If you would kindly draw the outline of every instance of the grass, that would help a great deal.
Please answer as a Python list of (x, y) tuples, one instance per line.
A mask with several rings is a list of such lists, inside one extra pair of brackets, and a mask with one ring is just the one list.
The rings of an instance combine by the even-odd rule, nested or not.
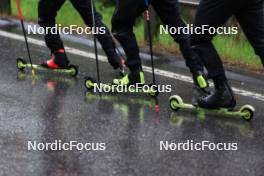
[(262, 66), (260, 58), (258, 58), (257, 54), (256, 56), (253, 49), (249, 42), (245, 39), (240, 39), (243, 41), (238, 41), (235, 39), (231, 37), (225, 37), (221, 36), (223, 37), (217, 37), (214, 39), (214, 43), (219, 53), (224, 59), (225, 62), (229, 62), (229, 64), (236, 65), (244, 65), (249, 67), (252, 69), (261, 69)]
[[(260, 70), (262, 68), (260, 59), (254, 53), (254, 51), (248, 41), (242, 37), (243, 38), (238, 39), (232, 36), (218, 36), (214, 39), (214, 43), (220, 55), (225, 63), (229, 65), (236, 66), (245, 66), (255, 71)], [(65, 3), (58, 13), (57, 22), (61, 24), (66, 26), (74, 23), (79, 26), (84, 26), (83, 22), (76, 10), (74, 10), (70, 2), (66, 1)], [(155, 48), (159, 49), (163, 51), (175, 53), (179, 53), (177, 44), (173, 40), (170, 36), (166, 35), (162, 35), (154, 40)], [(21, 8), (26, 19), (33, 21), (37, 21), (37, 1), (33, 0), (23, 0), (21, 3)], [(96, 3), (97, 9), (103, 16), (104, 21), (109, 28), (111, 27), (111, 19), (114, 9), (113, 7), (105, 7), (100, 3)], [(137, 25), (134, 27), (134, 31), (141, 46), (145, 45), (144, 44), (144, 31), (143, 20), (141, 19), (137, 21)], [(17, 11), (15, 1), (11, 1), (12, 3), (12, 13), (15, 17), (17, 15)]]

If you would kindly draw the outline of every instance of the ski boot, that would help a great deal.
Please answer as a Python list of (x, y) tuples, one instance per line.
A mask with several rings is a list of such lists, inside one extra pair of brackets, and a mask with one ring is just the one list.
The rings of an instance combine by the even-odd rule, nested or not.
[(227, 81), (226, 81), (219, 84), (215, 84), (215, 92), (210, 95), (199, 98), (197, 101), (198, 106), (203, 108), (210, 109), (214, 109), (225, 108), (229, 110), (233, 110), (234, 109), (236, 105), (236, 101), (235, 97), (231, 88), (228, 84)]
[(123, 78), (119, 79), (114, 79), (112, 82), (112, 84), (117, 85), (127, 86), (132, 85), (139, 85), (143, 86), (145, 83), (144, 73), (141, 70), (141, 72), (134, 74), (130, 73), (124, 76)]
[(65, 69), (69, 68), (69, 62), (68, 60), (65, 52), (64, 49), (60, 49), (55, 52), (51, 54), (51, 59), (41, 64), (41, 66), (52, 69)]
[(155, 86), (149, 85), (150, 86), (145, 85), (144, 73), (142, 71), (137, 74), (132, 76), (132, 74), (131, 73), (124, 76), (123, 78), (119, 79), (115, 79), (111, 82), (113, 83), (98, 83), (93, 79), (90, 77), (86, 77), (85, 80), (85, 87), (90, 91), (94, 90), (95, 91), (97, 87), (100, 87), (104, 89), (111, 90), (113, 90), (110, 92), (116, 92), (120, 93), (117, 87), (121, 87), (127, 88), (126, 91), (122, 93), (142, 93), (147, 94), (152, 97), (155, 97), (159, 94)]
[(154, 97), (158, 96), (159, 93), (156, 87), (150, 84), (148, 87), (150, 89), (146, 89), (142, 88), (147, 85), (145, 85), (145, 80), (143, 71), (142, 70), (138, 72), (133, 74), (134, 73), (130, 73), (123, 77), (124, 78), (119, 79), (115, 79), (112, 81), (112, 85), (128, 86), (129, 87), (131, 85), (136, 85), (137, 88), (134, 88), (134, 90), (131, 90), (131, 93), (147, 93), (149, 96)]
[(23, 71), (27, 68), (30, 68), (34, 70), (50, 71), (51, 70), (54, 72), (60, 73), (67, 74), (73, 77), (76, 77), (78, 74), (78, 67), (74, 65), (69, 65), (69, 61), (68, 61), (65, 53), (64, 50), (58, 50), (58, 51), (51, 55), (51, 59), (39, 65), (37, 64), (31, 64), (27, 63), (24, 59), (20, 58), (17, 58), (17, 66), (18, 70)]

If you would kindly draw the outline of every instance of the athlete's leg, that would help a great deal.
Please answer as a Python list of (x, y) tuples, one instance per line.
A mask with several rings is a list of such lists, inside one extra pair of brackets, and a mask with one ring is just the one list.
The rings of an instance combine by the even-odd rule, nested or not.
[[(224, 79), (227, 79), (226, 78), (222, 62), (217, 52), (212, 43), (212, 40), (215, 35), (211, 34), (207, 31), (206, 30), (204, 34), (196, 34), (192, 35), (191, 40), (192, 45), (196, 51), (197, 53), (203, 61), (207, 69), (209, 74), (208, 77), (212, 78), (216, 76), (220, 76)], [(194, 26), (195, 28), (200, 27), (204, 25), (208, 25), (211, 27), (216, 27), (214, 28), (220, 27), (225, 23), (232, 14), (232, 12), (229, 5), (231, 4), (226, 0), (202, 0), (197, 10), (197, 13), (195, 19)]]
[[(203, 33), (205, 34), (196, 34), (192, 35), (191, 39), (192, 45), (197, 53), (199, 55), (208, 71), (209, 77), (213, 79), (215, 86), (216, 91), (212, 95), (205, 97), (200, 98), (198, 101), (199, 106), (207, 108), (216, 108), (220, 107), (233, 108), (236, 104), (234, 96), (232, 90), (229, 85), (227, 81), (223, 65), (221, 60), (217, 52), (212, 43), (212, 40), (215, 35), (208, 32)], [(202, 0), (199, 5), (195, 20), (195, 24), (194, 27), (201, 27), (204, 25), (208, 25), (216, 28), (222, 26), (228, 19), (232, 14), (232, 8), (233, 2), (226, 0)]]
[(64, 46), (59, 34), (52, 34), (50, 29), (51, 27), (55, 27), (55, 20), (57, 13), (57, 12), (61, 7), (64, 4), (65, 0), (39, 0), (38, 8), (39, 24), (42, 28), (49, 29), (47, 34), (45, 34), (45, 40), (46, 44), (51, 51), (51, 52), (54, 56), (54, 59), (51, 60), (44, 64), (51, 67), (52, 68), (60, 67), (66, 67), (68, 64), (68, 60), (66, 55), (64, 51)]
[(112, 29), (113, 33), (116, 38), (120, 43), (124, 49), (125, 52), (127, 56), (127, 59), (126, 64), (132, 72), (138, 72), (142, 70), (141, 64), (141, 60), (139, 54), (139, 50), (135, 35), (133, 32), (133, 26), (135, 25), (135, 21), (138, 16), (143, 12), (144, 8), (144, 1), (142, 0), (116, 0), (116, 8), (114, 14), (112, 18)]
[(93, 27), (93, 19), (92, 15), (96, 16), (95, 17), (95, 24), (96, 28), (106, 29), (105, 30), (105, 34), (96, 34), (96, 37), (101, 44), (103, 49), (105, 52), (107, 56), (109, 62), (116, 70), (121, 65), (121, 61), (119, 56), (117, 55), (116, 51), (116, 47), (111, 35), (110, 34), (108, 29), (104, 23), (102, 21), (102, 15), (97, 12), (95, 6), (94, 9), (94, 14), (92, 14), (91, 0), (71, 0), (71, 2), (75, 8), (79, 13), (87, 26), (92, 27)]
[(260, 57), (263, 65), (264, 67), (264, 1), (254, 0), (250, 1), (249, 1), (247, 6), (243, 8), (236, 13), (236, 17), (240, 23), (248, 39), (252, 45), (254, 49), (256, 54)]
[[(152, 4), (159, 17), (160, 17), (164, 25), (166, 25), (170, 28), (173, 27), (186, 27), (185, 23), (182, 19), (180, 15), (179, 8), (179, 4), (178, 0), (159, 0), (155, 1), (152, 1)], [(181, 52), (186, 60), (186, 64), (190, 69), (192, 73), (203, 70), (203, 68), (202, 64), (199, 60), (199, 59), (195, 54), (191, 48), (190, 41), (190, 35), (180, 33), (176, 34), (172, 34), (173, 39), (174, 38), (175, 42), (179, 43)]]
[(144, 10), (144, 1), (140, 0), (116, 0), (116, 8), (114, 14), (112, 18), (112, 30), (115, 37), (119, 42), (122, 46), (126, 54), (127, 58), (126, 64), (130, 70), (130, 73), (121, 79), (114, 79), (113, 84), (125, 85), (134, 84), (144, 84), (145, 82), (144, 78), (144, 74), (142, 70), (142, 66), (141, 61), (139, 54), (139, 50), (135, 35), (133, 32), (133, 27), (135, 23), (136, 18), (141, 15)]
[[(190, 35), (186, 34), (183, 34), (183, 32), (182, 32), (175, 34), (171, 34), (175, 41), (175, 42), (179, 43), (180, 49), (182, 53), (182, 54), (186, 61), (186, 65), (188, 66), (190, 70), (193, 75), (193, 79), (195, 84), (198, 89), (199, 90), (203, 90), (201, 91), (206, 92), (206, 88), (208, 87), (208, 84), (205, 77), (203, 73), (203, 65), (198, 56), (193, 50), (191, 47), (190, 40)], [(159, 0), (155, 1), (152, 1), (152, 4), (162, 21), (164, 25), (168, 26), (169, 28), (174, 27), (182, 28), (186, 27), (186, 25), (182, 19), (180, 15), (179, 8), (179, 4), (178, 0)]]

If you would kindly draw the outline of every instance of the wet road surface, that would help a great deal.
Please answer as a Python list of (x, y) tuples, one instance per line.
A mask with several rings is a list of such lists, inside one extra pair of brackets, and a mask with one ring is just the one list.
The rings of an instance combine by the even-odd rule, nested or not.
[[(262, 176), (264, 171), (264, 134), (263, 101), (243, 96), (238, 96), (238, 105), (251, 104), (257, 109), (253, 122), (247, 122), (239, 118), (223, 117), (219, 115), (208, 114), (205, 119), (199, 119), (196, 112), (182, 110), (176, 113), (171, 111), (168, 104), (169, 95), (179, 94), (187, 101), (191, 101), (194, 90), (190, 83), (175, 80), (161, 76), (157, 76), (158, 83), (172, 85), (174, 92), (167, 94), (160, 94), (159, 98), (160, 106), (160, 113), (155, 113), (155, 102), (146, 95), (124, 94), (105, 94), (101, 96), (86, 91), (83, 85), (83, 77), (88, 75), (95, 77), (96, 73), (94, 60), (70, 54), (69, 57), (72, 63), (80, 66), (80, 75), (75, 79), (65, 75), (43, 72), (39, 72), (34, 79), (29, 72), (17, 72), (15, 59), (22, 56), (27, 59), (24, 42), (19, 41), (0, 36), (0, 58), (1, 62), (0, 77), (0, 176), (27, 176), (31, 175), (44, 176), (48, 175), (69, 176), (86, 175), (107, 176), (111, 175), (130, 176), (141, 175), (154, 176), (195, 175), (200, 176), (207, 175)], [(106, 143), (106, 150), (102, 151), (29, 151), (27, 147), (28, 141), (53, 142), (58, 139), (64, 142), (75, 141), (86, 143)], [(160, 141), (166, 141), (178, 143), (187, 141), (192, 140), (196, 142), (207, 141), (215, 143), (237, 143), (238, 151), (160, 151)], [(32, 55), (35, 63), (39, 63), (49, 57), (49, 51), (44, 47), (31, 45)], [(263, 95), (263, 83), (260, 79), (255, 78), (260, 82), (249, 86), (241, 85), (240, 81), (232, 81), (233, 85), (251, 89)], [(113, 75), (109, 74), (110, 66), (106, 63), (99, 62), (103, 82), (110, 81)], [(164, 69), (168, 63), (157, 60), (158, 66)], [(186, 71), (167, 66), (173, 71), (186, 74)], [(80, 48), (78, 44), (70, 42), (65, 42), (69, 46)], [(146, 74), (146, 79), (151, 81), (151, 74)], [(145, 65), (150, 61), (144, 61)]]

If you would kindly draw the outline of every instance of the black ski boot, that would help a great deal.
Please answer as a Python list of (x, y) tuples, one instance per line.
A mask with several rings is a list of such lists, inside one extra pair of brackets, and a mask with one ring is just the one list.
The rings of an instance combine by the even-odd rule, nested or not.
[(230, 110), (231, 110), (236, 106), (236, 102), (235, 97), (232, 90), (228, 84), (228, 82), (227, 81), (223, 81), (223, 82), (215, 84), (215, 92), (210, 95), (202, 97), (197, 100), (198, 106), (204, 108), (209, 109), (213, 109), (226, 108)]
[(69, 66), (69, 62), (68, 60), (65, 52), (64, 49), (59, 49), (61, 50), (58, 50), (51, 54), (51, 59), (41, 64), (44, 67), (52, 69), (67, 69)]

